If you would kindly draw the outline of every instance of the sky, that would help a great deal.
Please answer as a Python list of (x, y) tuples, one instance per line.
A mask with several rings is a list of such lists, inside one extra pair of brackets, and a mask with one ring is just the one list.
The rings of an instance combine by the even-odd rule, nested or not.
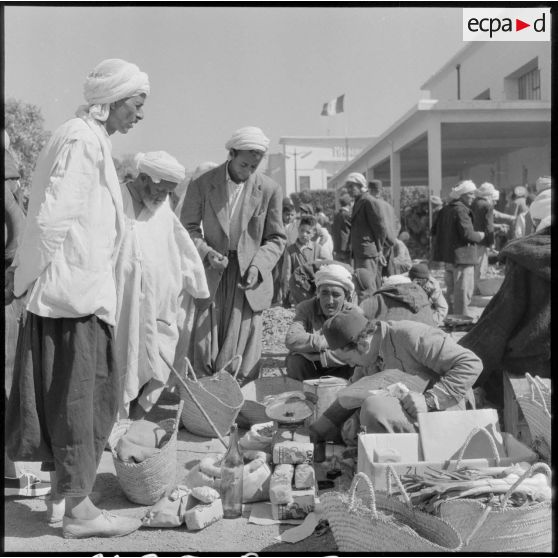
[[(270, 153), (283, 150), (278, 142), (281, 136), (378, 136), (421, 98), (420, 86), (463, 46), (461, 26), (462, 7), (364, 7), (266, 7), (120, 6), (82, 7), (74, 6), (5, 6), (5, 96), (40, 106), (47, 130), (53, 130), (72, 115), (83, 101), (82, 88), (86, 75), (104, 58), (121, 58), (134, 63), (149, 74), (152, 91), (145, 104), (145, 119), (125, 135), (111, 135), (114, 156), (143, 151), (166, 150), (191, 171), (202, 161), (222, 162), (226, 159), (225, 143), (236, 129), (246, 125), (259, 126), (271, 140)], [(320, 116), (323, 104), (345, 93), (345, 113), (329, 117)]]

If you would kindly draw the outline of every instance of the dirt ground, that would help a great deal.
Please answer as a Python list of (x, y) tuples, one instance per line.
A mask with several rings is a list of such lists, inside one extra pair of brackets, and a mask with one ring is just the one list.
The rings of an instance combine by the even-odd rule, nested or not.
[[(251, 505), (245, 505), (243, 517), (235, 520), (222, 520), (198, 532), (189, 532), (183, 527), (172, 529), (153, 529), (145, 528), (125, 537), (114, 539), (95, 538), (82, 540), (67, 540), (62, 538), (61, 527), (49, 527), (45, 520), (46, 508), (44, 498), (7, 498), (5, 504), (3, 551), (7, 555), (15, 553), (26, 555), (31, 553), (44, 554), (70, 554), (85, 553), (111, 555), (118, 553), (132, 553), (136, 555), (171, 553), (179, 555), (194, 553), (206, 553), (217, 555), (227, 552), (236, 553), (281, 553), (289, 555), (298, 555), (308, 553), (328, 555), (337, 554), (337, 547), (330, 531), (320, 537), (314, 534), (299, 543), (291, 544), (277, 541), (276, 536), (293, 526), (289, 525), (275, 525), (261, 526), (248, 523)], [(262, 362), (262, 374), (275, 375), (283, 370), (285, 354), (284, 339), (287, 328), (295, 313), (277, 305), (264, 313), (264, 332)], [(111, 452), (105, 451), (100, 465), (94, 490), (100, 494), (99, 507), (139, 518), (144, 516), (149, 507), (136, 505), (127, 500), (116, 477)], [(176, 480), (180, 482), (191, 467), (203, 456), (221, 451), (219, 441), (195, 437), (182, 428), (178, 436), (178, 464)], [(165, 418), (174, 414), (177, 403), (172, 394), (165, 397), (149, 418), (156, 419)], [(348, 489), (352, 472), (346, 468), (343, 475), (335, 481), (337, 489)], [(488, 300), (477, 298), (473, 311), (479, 316)], [(318, 478), (325, 478), (325, 471), (320, 465), (316, 469)]]

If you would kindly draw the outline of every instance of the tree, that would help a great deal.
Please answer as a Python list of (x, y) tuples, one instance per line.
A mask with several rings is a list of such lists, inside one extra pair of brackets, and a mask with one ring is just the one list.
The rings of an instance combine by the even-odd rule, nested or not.
[(39, 153), (51, 135), (49, 131), (44, 131), (44, 119), (38, 106), (10, 98), (5, 101), (5, 127), (10, 139), (10, 148), (18, 163), (21, 176), (21, 186), (24, 197), (28, 199), (32, 175)]

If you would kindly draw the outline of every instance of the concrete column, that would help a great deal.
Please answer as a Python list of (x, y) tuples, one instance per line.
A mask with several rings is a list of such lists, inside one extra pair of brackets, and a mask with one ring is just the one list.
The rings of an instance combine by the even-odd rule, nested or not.
[(432, 195), (441, 196), (442, 180), (442, 160), (441, 137), (441, 123), (437, 120), (431, 120), (428, 125), (428, 178), (429, 186)]
[(392, 151), (390, 158), (390, 174), (391, 190), (392, 202), (396, 216), (400, 215), (401, 182), (401, 162), (400, 151)]

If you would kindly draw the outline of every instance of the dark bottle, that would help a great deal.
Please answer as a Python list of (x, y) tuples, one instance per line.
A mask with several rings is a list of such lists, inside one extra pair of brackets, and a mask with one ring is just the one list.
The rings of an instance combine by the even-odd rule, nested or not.
[(239, 444), (238, 426), (233, 424), (230, 430), (229, 447), (222, 463), (221, 468), (221, 487), (220, 491), (224, 515), (224, 518), (236, 518), (241, 517), (242, 513), (243, 487), (243, 472), (244, 468), (243, 457)]

